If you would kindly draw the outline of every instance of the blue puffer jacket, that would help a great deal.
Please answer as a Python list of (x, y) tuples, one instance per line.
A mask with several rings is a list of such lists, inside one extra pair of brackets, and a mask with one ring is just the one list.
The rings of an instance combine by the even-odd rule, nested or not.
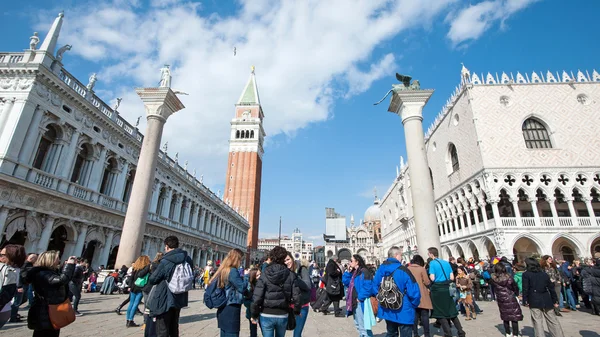
[(392, 310), (384, 308), (379, 305), (377, 316), (382, 319), (389, 320), (396, 323), (413, 325), (415, 316), (415, 309), (419, 305), (421, 297), (419, 286), (410, 272), (405, 272), (406, 268), (398, 269), (401, 265), (397, 259), (393, 258), (388, 258), (378, 269), (373, 280), (372, 295), (374, 296), (378, 293), (380, 285), (384, 277), (391, 275), (393, 272), (393, 277), (400, 291), (404, 294), (402, 307), (398, 310)]
[[(352, 307), (355, 311), (358, 302), (362, 302), (366, 299), (370, 298), (372, 290), (373, 284), (373, 276), (371, 271), (366, 268), (359, 270), (354, 280), (354, 286), (352, 294), (347, 294), (346, 296), (352, 295)], [(347, 271), (342, 275), (342, 281), (345, 287), (348, 288), (350, 284), (352, 277), (352, 273)]]

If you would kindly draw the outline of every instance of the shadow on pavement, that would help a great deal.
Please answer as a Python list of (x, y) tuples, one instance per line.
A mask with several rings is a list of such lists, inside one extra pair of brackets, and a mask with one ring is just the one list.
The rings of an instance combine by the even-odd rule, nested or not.
[(205, 320), (214, 319), (216, 318), (216, 313), (212, 313), (208, 314), (198, 314), (180, 317), (179, 323), (182, 324), (192, 323)]

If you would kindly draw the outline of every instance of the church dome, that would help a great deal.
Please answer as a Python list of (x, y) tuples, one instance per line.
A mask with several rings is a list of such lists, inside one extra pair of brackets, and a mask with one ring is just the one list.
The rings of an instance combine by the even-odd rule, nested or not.
[(374, 204), (367, 209), (364, 215), (364, 220), (362, 220), (366, 223), (371, 222), (381, 221), (381, 211), (379, 205), (379, 200), (375, 198)]

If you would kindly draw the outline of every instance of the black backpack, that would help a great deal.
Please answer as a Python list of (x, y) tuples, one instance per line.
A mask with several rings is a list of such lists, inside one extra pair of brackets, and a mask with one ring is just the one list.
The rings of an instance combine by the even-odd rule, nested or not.
[(402, 268), (402, 265), (389, 275), (383, 278), (376, 296), (380, 306), (387, 309), (394, 310), (398, 310), (402, 307), (404, 294), (400, 290), (394, 280), (393, 276), (396, 271)]

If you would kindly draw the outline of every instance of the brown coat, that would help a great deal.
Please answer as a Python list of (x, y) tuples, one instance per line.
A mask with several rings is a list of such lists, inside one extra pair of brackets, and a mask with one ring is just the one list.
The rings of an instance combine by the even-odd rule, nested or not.
[(418, 283), (421, 295), (421, 299), (418, 308), (432, 310), (433, 308), (429, 289), (426, 287), (430, 284), (430, 280), (424, 267), (422, 267), (416, 264), (412, 264), (408, 266), (408, 270), (412, 273), (417, 282)]

